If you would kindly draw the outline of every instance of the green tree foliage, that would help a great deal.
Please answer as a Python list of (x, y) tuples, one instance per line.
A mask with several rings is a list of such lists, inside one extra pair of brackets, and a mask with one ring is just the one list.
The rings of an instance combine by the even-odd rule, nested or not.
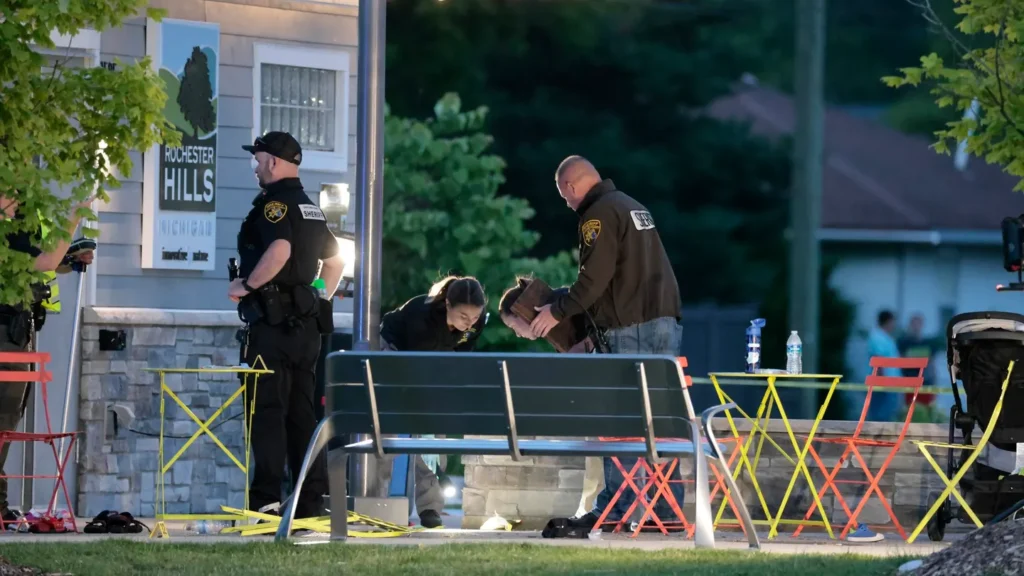
[[(102, 67), (78, 68), (70, 66), (66, 57), (45, 58), (32, 47), (63, 53), (65, 46), (55, 46), (49, 35), (53, 31), (70, 36), (87, 27), (100, 30), (118, 26), (127, 18), (135, 16), (147, 3), (143, 0), (0, 0), (0, 127), (0, 194), (17, 201), (24, 220), (0, 219), (0, 236), (20, 231), (37, 232), (45, 224), (51, 231), (40, 243), (44, 251), (52, 250), (60, 241), (69, 239), (68, 228), (74, 206), (96, 194), (106, 201), (105, 190), (118, 187), (117, 173), (130, 173), (132, 164), (128, 153), (176, 138), (164, 124), (162, 113), (166, 97), (147, 57), (135, 63), (120, 63), (115, 72)], [(0, 302), (12, 304), (30, 301), (30, 285), (43, 279), (28, 255), (10, 250), (6, 243), (0, 243)], [(59, 197), (51, 191), (58, 186), (71, 191), (68, 198)], [(78, 213), (94, 219), (92, 212), (83, 207)]]
[(186, 61), (181, 87), (177, 97), (177, 102), (181, 109), (186, 121), (193, 127), (193, 137), (198, 138), (201, 131), (205, 133), (211, 132), (216, 126), (216, 111), (212, 102), (213, 95), (208, 58), (197, 45), (192, 51), (191, 57)]
[[(930, 90), (940, 108), (952, 109), (962, 115), (976, 100), (982, 109), (976, 118), (956, 118), (934, 134), (938, 139), (933, 148), (948, 155), (958, 142), (966, 140), (968, 152), (993, 164), (1001, 165), (1008, 173), (1024, 178), (1024, 90), (1019, 80), (1024, 74), (1024, 45), (1021, 38), (1024, 27), (1024, 0), (955, 0), (955, 13), (959, 21), (955, 27), (958, 34), (947, 28), (928, 0), (913, 0), (932, 24), (940, 29), (955, 53), (954, 58), (944, 57), (935, 51), (920, 58), (921, 66), (900, 69), (901, 75), (882, 78), (890, 87), (917, 86), (931, 81)], [(1024, 191), (1023, 178), (1014, 189)]]
[(699, 3), (594, 0), (588, 1), (505, 2), (497, 0), (443, 3), (395, 0), (388, 5), (388, 100), (398, 115), (422, 116), (442, 90), (456, 90), (466, 102), (489, 106), (488, 131), (495, 136), (494, 152), (509, 163), (502, 192), (527, 200), (538, 211), (530, 225), (543, 235), (529, 253), (534, 256), (552, 255), (576, 245), (577, 219), (557, 194), (552, 177), (557, 164), (569, 154), (585, 154), (605, 176), (649, 207), (655, 218), (679, 279), (684, 301), (748, 302), (762, 297), (765, 278), (780, 266), (781, 254), (774, 250), (786, 222), (786, 194), (790, 168), (786, 149), (750, 138), (745, 127), (723, 125), (698, 113), (722, 94), (759, 58), (762, 47), (735, 33), (736, 27), (755, 26), (763, 12), (747, 1), (705, 0)]
[(459, 97), (451, 92), (436, 103), (432, 116), (425, 121), (396, 117), (388, 111), (385, 126), (385, 176), (382, 287), (382, 309), (391, 310), (414, 296), (426, 293), (433, 282), (448, 274), (476, 276), (485, 286), (492, 318), (481, 339), (485, 347), (512, 349), (528, 347), (501, 324), (496, 308), (502, 291), (511, 285), (516, 274), (532, 273), (555, 286), (570, 283), (575, 277), (574, 258), (565, 251), (544, 259), (524, 257), (540, 237), (523, 226), (534, 214), (527, 201), (497, 193), (504, 180), (505, 161), (488, 151), (494, 139), (482, 131), (487, 114), (486, 108), (463, 111)]

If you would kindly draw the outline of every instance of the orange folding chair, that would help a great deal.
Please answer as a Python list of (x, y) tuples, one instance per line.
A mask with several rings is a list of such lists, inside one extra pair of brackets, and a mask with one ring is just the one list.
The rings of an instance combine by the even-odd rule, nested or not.
[[(45, 432), (34, 432), (0, 431), (0, 450), (8, 443), (17, 442), (26, 442), (26, 449), (32, 449), (32, 442), (47, 444), (52, 452), (56, 470), (54, 474), (38, 474), (6, 475), (2, 478), (19, 478), (24, 480), (45, 479), (55, 480), (44, 518), (28, 522), (39, 526), (40, 531), (64, 531), (64, 520), (55, 518), (59, 496), (63, 492), (65, 507), (69, 512), (73, 507), (65, 481), (65, 470), (73, 451), (78, 432), (53, 433), (52, 429), (48, 402), (47, 385), (52, 379), (52, 374), (45, 366), (51, 359), (50, 353), (28, 352), (0, 352), (0, 364), (28, 364), (33, 366), (29, 371), (0, 370), (0, 387), (9, 383), (21, 383), (26, 382), (40, 386), (45, 424)], [(58, 442), (63, 439), (68, 440), (67, 448), (62, 455), (58, 448)], [(70, 517), (71, 531), (77, 532), (77, 524), (73, 513)], [(0, 518), (0, 531), (6, 527)], [(44, 524), (49, 524), (51, 528), (41, 529)], [(61, 522), (60, 527), (56, 526), (53, 522)]]
[[(928, 363), (928, 358), (893, 358), (876, 356), (870, 359), (872, 373), (866, 380), (867, 393), (861, 415), (853, 435), (847, 437), (815, 438), (808, 451), (826, 478), (818, 494), (819, 500), (831, 489), (848, 519), (839, 537), (843, 539), (852, 528), (856, 527), (856, 520), (873, 493), (877, 496), (900, 535), (906, 540), (906, 534), (878, 484), (902, 445), (910, 425), (920, 389), (923, 383), (923, 375)], [(913, 389), (909, 393), (907, 415), (899, 435), (895, 441), (882, 441), (865, 438), (860, 436), (868, 414), (873, 393), (880, 388), (902, 388)], [(829, 472), (813, 443), (845, 445), (845, 449), (834, 467)], [(855, 510), (851, 511), (836, 484), (862, 484), (868, 487)], [(860, 447), (879, 448), (890, 448), (887, 457), (874, 474), (860, 451)], [(838, 474), (852, 454), (867, 480), (835, 480)], [(886, 376), (879, 373), (885, 369), (917, 370), (916, 376)], [(816, 510), (818, 504), (812, 503), (803, 520), (808, 521)], [(793, 533), (797, 537), (805, 526), (801, 525)]]

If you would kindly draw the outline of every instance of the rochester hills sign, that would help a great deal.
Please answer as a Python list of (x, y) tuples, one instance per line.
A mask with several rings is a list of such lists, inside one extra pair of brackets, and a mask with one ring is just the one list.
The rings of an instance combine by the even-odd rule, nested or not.
[(215, 197), (216, 145), (192, 145), (176, 147), (162, 147), (161, 167), (162, 181), (159, 203), (161, 210), (216, 212)]
[(147, 53), (153, 58), (155, 67), (165, 86), (167, 97), (164, 113), (166, 121), (181, 133), (181, 145), (173, 147), (159, 145), (146, 153), (143, 217), (143, 268), (210, 270), (215, 269), (217, 208), (217, 173), (219, 66), (220, 38), (219, 25), (210, 23), (165, 19), (161, 22), (147, 20)]

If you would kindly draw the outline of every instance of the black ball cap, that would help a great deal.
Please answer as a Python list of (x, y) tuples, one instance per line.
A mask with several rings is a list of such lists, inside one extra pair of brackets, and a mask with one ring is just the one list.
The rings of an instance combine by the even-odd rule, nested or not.
[(302, 152), (300, 144), (293, 136), (286, 132), (273, 131), (265, 134), (255, 139), (253, 145), (243, 145), (242, 148), (254, 155), (258, 152), (265, 152), (271, 155), (296, 165), (300, 165), (302, 158)]

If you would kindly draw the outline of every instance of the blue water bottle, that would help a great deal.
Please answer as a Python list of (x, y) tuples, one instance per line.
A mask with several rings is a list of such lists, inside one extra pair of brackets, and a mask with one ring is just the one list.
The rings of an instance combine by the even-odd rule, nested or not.
[(761, 337), (761, 330), (766, 324), (765, 319), (758, 318), (751, 321), (751, 325), (746, 330), (746, 373), (755, 373), (760, 369)]

